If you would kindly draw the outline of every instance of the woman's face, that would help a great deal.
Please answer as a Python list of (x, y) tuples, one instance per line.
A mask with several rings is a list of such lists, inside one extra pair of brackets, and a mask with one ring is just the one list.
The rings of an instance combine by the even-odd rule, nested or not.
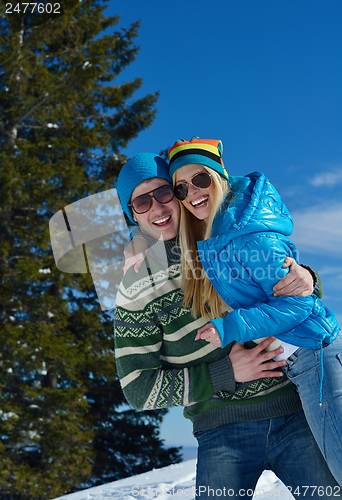
[(181, 202), (194, 216), (201, 220), (207, 221), (212, 209), (215, 189), (215, 185), (213, 180), (208, 188), (201, 189), (194, 186), (191, 182), (192, 179), (196, 174), (207, 171), (202, 165), (196, 164), (189, 164), (175, 171), (175, 185), (185, 181), (188, 185), (188, 193), (186, 199)]

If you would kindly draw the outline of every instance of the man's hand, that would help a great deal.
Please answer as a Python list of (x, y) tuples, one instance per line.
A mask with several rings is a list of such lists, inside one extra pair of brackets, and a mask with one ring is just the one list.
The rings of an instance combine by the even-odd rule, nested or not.
[(273, 337), (268, 337), (252, 349), (246, 349), (243, 344), (235, 343), (230, 352), (229, 356), (233, 369), (236, 382), (247, 382), (267, 377), (280, 377), (285, 374), (281, 371), (270, 371), (273, 369), (278, 368), (287, 364), (285, 360), (265, 362), (280, 354), (284, 351), (282, 347), (277, 348), (276, 350), (263, 353), (261, 352), (276, 339)]
[(148, 249), (148, 245), (147, 241), (143, 238), (139, 236), (134, 236), (134, 237), (127, 246), (124, 251), (125, 263), (123, 270), (125, 274), (130, 267), (134, 265), (134, 270), (137, 274), (141, 266), (146, 257)]
[(204, 326), (199, 329), (195, 338), (195, 340), (197, 340), (201, 339), (211, 343), (214, 347), (221, 347), (222, 345), (221, 339), (217, 330), (213, 324), (213, 323), (209, 322), (208, 324)]
[(283, 268), (289, 267), (289, 273), (273, 287), (274, 292), (273, 295), (276, 296), (308, 296), (313, 293), (314, 285), (312, 276), (309, 271), (298, 265), (294, 259), (286, 256), (282, 269)]

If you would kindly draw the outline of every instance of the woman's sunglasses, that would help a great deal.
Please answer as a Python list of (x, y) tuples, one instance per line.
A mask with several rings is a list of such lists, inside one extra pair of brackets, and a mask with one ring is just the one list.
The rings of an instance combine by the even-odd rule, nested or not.
[(174, 199), (174, 195), (173, 191), (172, 186), (168, 185), (164, 185), (157, 188), (134, 198), (128, 205), (130, 207), (138, 214), (142, 214), (148, 212), (152, 205), (152, 198), (154, 198), (158, 203), (162, 204), (166, 204), (170, 202)]
[[(212, 179), (209, 173), (205, 172), (201, 172), (196, 174), (191, 178), (190, 182), (193, 186), (197, 188), (204, 189), (210, 187)], [(175, 185), (173, 189), (174, 194), (177, 199), (181, 201), (185, 200), (188, 194), (189, 182), (184, 181)]]

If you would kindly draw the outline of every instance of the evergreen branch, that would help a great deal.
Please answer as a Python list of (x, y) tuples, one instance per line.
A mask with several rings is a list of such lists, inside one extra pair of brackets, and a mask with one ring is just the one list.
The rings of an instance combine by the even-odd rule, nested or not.
[(109, 114), (100, 114), (95, 115), (90, 115), (85, 117), (83, 116), (78, 116), (74, 118), (77, 120), (89, 120), (91, 119), (96, 120), (100, 120), (104, 118), (113, 118), (113, 114), (109, 115)]
[(29, 110), (22, 116), (20, 117), (19, 118), (15, 126), (17, 128), (18, 128), (20, 123), (23, 121), (34, 111), (41, 105), (45, 102), (47, 101), (50, 96), (51, 95), (47, 94), (37, 103)]

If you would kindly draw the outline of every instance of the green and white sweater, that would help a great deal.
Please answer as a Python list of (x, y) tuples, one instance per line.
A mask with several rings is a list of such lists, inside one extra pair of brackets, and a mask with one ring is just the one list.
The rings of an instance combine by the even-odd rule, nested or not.
[(183, 306), (183, 294), (181, 290), (181, 267), (178, 249), (174, 241), (166, 242), (168, 264), (162, 265), (159, 257), (162, 253), (156, 244), (149, 250), (148, 257), (137, 274), (131, 267), (123, 278), (117, 294), (114, 318), (115, 354), (117, 369), (123, 391), (127, 400), (136, 410), (148, 410), (176, 406), (184, 406), (184, 416), (192, 420), (195, 433), (199, 431), (217, 427), (231, 423), (269, 418), (294, 413), (302, 408), (294, 386), (285, 376), (280, 378), (266, 378), (242, 384), (235, 382), (233, 370), (228, 355), (233, 343), (223, 349), (215, 347), (203, 340), (195, 341), (197, 330), (207, 322), (201, 318), (195, 319), (192, 315), (190, 309)]

